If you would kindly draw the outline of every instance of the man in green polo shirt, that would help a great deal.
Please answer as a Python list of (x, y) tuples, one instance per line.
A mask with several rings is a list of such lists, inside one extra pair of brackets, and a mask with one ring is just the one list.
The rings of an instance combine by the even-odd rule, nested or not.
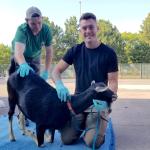
[(40, 74), (40, 63), (41, 49), (44, 47), (46, 50), (45, 62), (45, 66), (44, 70), (41, 74), (41, 77), (46, 80), (48, 79), (48, 70), (49, 70), (52, 59), (52, 48), (51, 44), (52, 40), (52, 35), (51, 30), (48, 25), (44, 24), (42, 21), (42, 14), (40, 10), (36, 7), (31, 7), (27, 9), (26, 14), (26, 19), (25, 17), (26, 22), (22, 24), (18, 27), (14, 38), (12, 42), (12, 47), (13, 57), (11, 61), (15, 61), (16, 67), (18, 74), (22, 77), (24, 77), (28, 75), (30, 70), (31, 70), (39, 74)]

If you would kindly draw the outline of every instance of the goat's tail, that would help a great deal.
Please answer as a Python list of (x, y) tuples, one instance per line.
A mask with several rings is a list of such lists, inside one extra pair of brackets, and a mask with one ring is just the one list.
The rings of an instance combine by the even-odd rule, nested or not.
[(16, 71), (16, 63), (14, 59), (15, 58), (11, 58), (10, 65), (8, 71), (9, 76)]

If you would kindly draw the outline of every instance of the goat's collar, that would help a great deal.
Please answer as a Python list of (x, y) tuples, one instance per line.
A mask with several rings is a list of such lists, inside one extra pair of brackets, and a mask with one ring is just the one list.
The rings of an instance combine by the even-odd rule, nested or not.
[(70, 111), (72, 115), (76, 115), (75, 111), (73, 109), (70, 101), (67, 101), (67, 104), (68, 108)]

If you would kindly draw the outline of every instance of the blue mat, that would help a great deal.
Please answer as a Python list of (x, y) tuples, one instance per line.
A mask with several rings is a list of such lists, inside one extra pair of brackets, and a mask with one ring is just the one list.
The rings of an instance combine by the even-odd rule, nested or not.
[[(56, 131), (55, 136), (54, 143), (50, 144), (51, 143), (45, 143), (46, 146), (43, 148), (38, 148), (34, 142), (30, 137), (24, 136), (22, 135), (20, 130), (18, 126), (18, 122), (16, 116), (14, 116), (13, 123), (13, 127), (16, 140), (16, 142), (10, 142), (8, 136), (8, 116), (1, 116), (0, 119), (0, 150), (70, 150), (92, 150), (86, 146), (82, 140), (81, 138), (77, 144), (71, 145), (63, 145), (60, 139), (60, 136), (58, 131)], [(97, 150), (115, 150), (115, 139), (112, 124), (112, 122), (110, 118), (107, 128), (106, 132), (106, 136), (105, 143)]]

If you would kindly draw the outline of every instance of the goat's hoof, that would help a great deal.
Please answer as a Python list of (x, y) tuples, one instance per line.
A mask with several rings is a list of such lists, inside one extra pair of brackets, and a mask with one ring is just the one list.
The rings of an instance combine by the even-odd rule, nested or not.
[(53, 143), (55, 141), (53, 140), (49, 140), (48, 143)]
[(52, 139), (52, 136), (47, 134), (46, 133), (44, 137), (46, 142), (49, 143), (53, 143), (54, 139), (53, 137)]
[(53, 139), (49, 138), (45, 140), (49, 143), (53, 143), (55, 141)]
[(43, 148), (45, 147), (45, 144), (40, 144), (42, 145), (38, 145), (38, 147)]
[(13, 139), (10, 139), (11, 142), (15, 142), (17, 140)]

